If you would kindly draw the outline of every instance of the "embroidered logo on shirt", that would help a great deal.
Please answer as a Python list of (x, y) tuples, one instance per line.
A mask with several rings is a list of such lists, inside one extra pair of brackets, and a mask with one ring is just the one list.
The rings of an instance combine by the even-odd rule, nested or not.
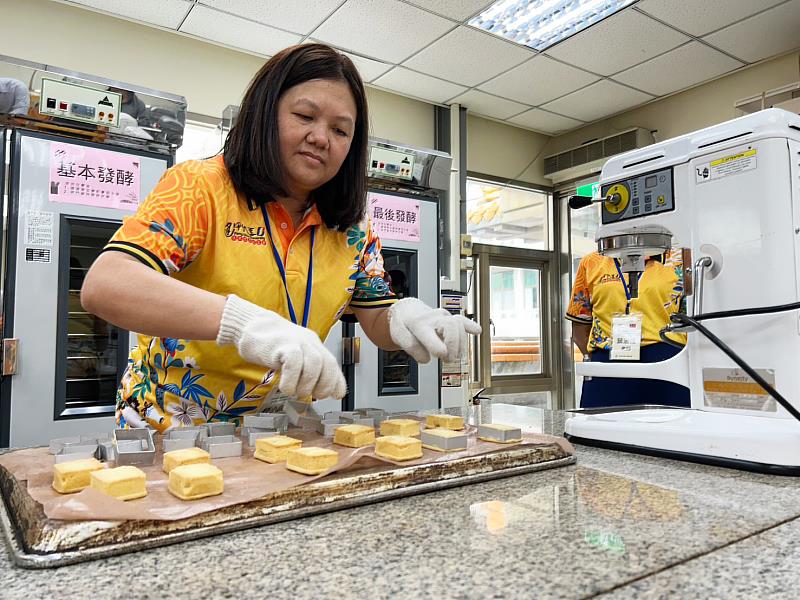
[(598, 284), (601, 284), (613, 282), (619, 282), (620, 279), (618, 274), (604, 274), (599, 278)]
[(225, 226), (225, 236), (233, 241), (246, 243), (254, 245), (266, 245), (267, 243), (265, 227), (254, 227), (248, 226), (240, 222), (228, 222)]

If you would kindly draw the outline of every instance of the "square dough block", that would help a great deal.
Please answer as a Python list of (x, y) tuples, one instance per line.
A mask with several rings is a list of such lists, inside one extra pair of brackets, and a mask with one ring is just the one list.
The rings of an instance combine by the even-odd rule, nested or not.
[(179, 466), (170, 471), (168, 488), (169, 492), (182, 500), (193, 500), (221, 494), (224, 490), (223, 475), (221, 470), (216, 466), (206, 463), (198, 463)]
[(274, 436), (263, 438), (256, 440), (256, 450), (254, 454), (254, 458), (273, 464), (280, 462), (286, 461), (288, 451), (292, 449), (299, 449), (302, 445), (302, 440), (297, 439), (286, 436)]
[(303, 474), (310, 475), (316, 475), (324, 472), (336, 466), (338, 462), (338, 453), (333, 450), (316, 447), (307, 447), (289, 450), (286, 461), (286, 465), (287, 469)]
[(380, 427), (380, 432), (382, 436), (398, 436), (405, 437), (420, 436), (421, 422), (411, 419), (388, 419), (381, 422)]
[(375, 440), (375, 428), (364, 425), (351, 424), (338, 427), (334, 433), (334, 443), (340, 445), (353, 448), (358, 448), (374, 444)]
[(53, 481), (52, 486), (58, 493), (65, 494), (77, 492), (89, 487), (91, 481), (90, 476), (92, 472), (104, 469), (104, 465), (95, 458), (90, 458), (64, 462), (53, 466)]
[(398, 461), (402, 461), (415, 459), (423, 457), (421, 440), (414, 437), (402, 436), (385, 436), (376, 439), (375, 450), (375, 455)]
[(439, 428), (453, 430), (464, 430), (464, 420), (462, 416), (444, 415), (428, 415), (426, 418), (426, 426), (430, 428)]
[(468, 440), (467, 434), (443, 428), (437, 428), (435, 429), (427, 429), (421, 432), (421, 437), (422, 447), (438, 451), (450, 451), (463, 450), (467, 448)]
[(498, 443), (507, 443), (505, 444), (520, 442), (522, 439), (522, 433), (520, 428), (506, 425), (496, 424), (485, 424), (479, 426), (477, 437), (480, 439), (486, 441)]
[(121, 500), (131, 500), (147, 496), (145, 472), (134, 466), (126, 465), (100, 471), (92, 471), (91, 476), (91, 487), (101, 492)]
[(176, 450), (164, 453), (162, 465), (162, 469), (165, 473), (169, 473), (176, 467), (189, 464), (195, 464), (210, 463), (211, 457), (209, 453), (200, 448), (194, 447)]

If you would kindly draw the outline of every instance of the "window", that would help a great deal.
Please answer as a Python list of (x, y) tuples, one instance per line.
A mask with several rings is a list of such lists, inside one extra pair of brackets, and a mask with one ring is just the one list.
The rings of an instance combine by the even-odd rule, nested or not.
[(469, 178), (467, 182), (467, 233), (471, 235), (473, 242), (512, 247), (545, 250), (551, 250), (551, 228), (549, 193), (477, 179)]

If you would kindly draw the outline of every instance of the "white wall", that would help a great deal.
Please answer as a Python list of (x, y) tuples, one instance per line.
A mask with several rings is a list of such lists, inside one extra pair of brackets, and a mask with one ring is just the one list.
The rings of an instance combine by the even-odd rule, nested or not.
[(542, 156), (551, 153), (549, 145), (552, 138), (548, 136), (468, 114), (467, 121), (467, 169), (470, 171), (547, 186), (553, 185), (551, 181), (544, 177)]

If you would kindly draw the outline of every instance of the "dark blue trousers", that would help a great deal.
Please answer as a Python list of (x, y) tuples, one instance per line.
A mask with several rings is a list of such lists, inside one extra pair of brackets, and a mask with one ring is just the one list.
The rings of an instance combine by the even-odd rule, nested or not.
[[(584, 380), (579, 408), (595, 408), (639, 404), (653, 404), (686, 407), (690, 407), (690, 396), (689, 389), (676, 383), (650, 379), (593, 377)], [(676, 355), (681, 350), (664, 343), (656, 343), (641, 347), (639, 362), (646, 363), (660, 362)], [(597, 349), (590, 353), (591, 362), (610, 362), (610, 351)], [(616, 363), (637, 361), (613, 361)]]

